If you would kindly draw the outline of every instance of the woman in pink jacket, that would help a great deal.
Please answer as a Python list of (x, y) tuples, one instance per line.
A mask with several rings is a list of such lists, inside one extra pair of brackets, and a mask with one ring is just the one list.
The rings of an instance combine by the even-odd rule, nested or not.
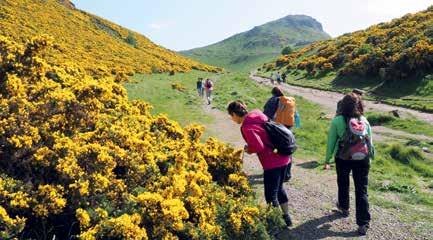
[(288, 197), (283, 185), (284, 178), (286, 174), (288, 164), (291, 162), (291, 156), (283, 156), (273, 152), (273, 147), (264, 127), (264, 123), (268, 121), (268, 117), (259, 110), (254, 110), (248, 113), (246, 106), (240, 101), (234, 101), (227, 106), (228, 113), (234, 122), (241, 125), (241, 132), (243, 137), (247, 144), (245, 147), (245, 151), (249, 154), (256, 153), (264, 170), (263, 174), (265, 198), (267, 203), (275, 207), (280, 206), (283, 212), (283, 217), (288, 227), (292, 225), (292, 223), (288, 209)]

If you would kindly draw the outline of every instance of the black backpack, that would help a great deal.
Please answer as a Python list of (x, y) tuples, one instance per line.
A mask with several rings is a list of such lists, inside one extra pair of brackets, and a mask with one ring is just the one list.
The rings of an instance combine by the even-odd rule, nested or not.
[(296, 151), (297, 147), (295, 138), (293, 134), (287, 127), (283, 125), (270, 120), (264, 123), (264, 127), (272, 144), (271, 148), (272, 147), (276, 153), (286, 156), (291, 155)]

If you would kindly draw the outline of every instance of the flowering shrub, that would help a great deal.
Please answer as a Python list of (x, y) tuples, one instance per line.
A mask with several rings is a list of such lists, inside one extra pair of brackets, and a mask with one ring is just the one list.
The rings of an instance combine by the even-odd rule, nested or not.
[(68, 239), (72, 234), (82, 239), (224, 239), (250, 236), (254, 239), (269, 238), (267, 220), (268, 213), (264, 212), (254, 204), (252, 192), (245, 176), (241, 171), (241, 152), (213, 139), (201, 142), (202, 126), (193, 125), (185, 128), (163, 116), (151, 116), (149, 104), (139, 101), (128, 101), (125, 89), (112, 78), (102, 78), (98, 80), (72, 67), (65, 68), (49, 64), (45, 60), (44, 49), (53, 45), (53, 39), (37, 36), (23, 46), (0, 35), (0, 238), (39, 238), (44, 235), (51, 239), (53, 235), (60, 239)]
[(388, 23), (383, 23), (372, 26), (365, 30), (343, 35), (334, 39), (317, 42), (289, 54), (280, 56), (273, 64), (266, 64), (262, 67), (268, 71), (280, 68), (305, 70), (310, 74), (315, 72), (337, 70), (339, 74), (345, 75), (381, 77), (387, 80), (401, 79), (410, 80), (410, 76), (424, 76), (432, 73), (433, 65), (433, 60), (431, 56), (433, 55), (433, 6), (426, 10), (413, 14), (408, 14), (399, 19), (395, 19)]
[(66, 7), (57, 0), (34, 1), (30, 0), (2, 0), (0, 4), (0, 17), (1, 21), (0, 34), (22, 43), (33, 36), (43, 33), (52, 36), (57, 40), (54, 46), (47, 53), (47, 61), (67, 69), (76, 67), (98, 78), (110, 75), (110, 73), (123, 72), (131, 75), (135, 72), (145, 73), (158, 72), (185, 72), (194, 69), (209, 71), (219, 71), (220, 69), (199, 63), (181, 56), (176, 53), (152, 43), (148, 38), (103, 19), (80, 10)]
[(177, 90), (181, 92), (182, 92), (186, 91), (186, 87), (182, 84), (178, 82), (173, 82), (171, 85), (172, 89)]

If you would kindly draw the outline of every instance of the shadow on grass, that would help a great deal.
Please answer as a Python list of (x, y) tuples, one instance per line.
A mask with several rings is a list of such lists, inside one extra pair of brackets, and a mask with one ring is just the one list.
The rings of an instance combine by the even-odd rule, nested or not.
[(300, 163), (295, 166), (297, 166), (301, 167), (305, 169), (314, 169), (318, 167), (319, 165), (320, 164), (316, 161), (309, 161), (311, 162), (306, 162)]
[(337, 212), (333, 212), (335, 213), (311, 220), (310, 220), (292, 229), (287, 229), (283, 231), (276, 235), (276, 238), (280, 240), (293, 239), (303, 239), (316, 240), (335, 237), (349, 238), (353, 238), (359, 236), (357, 231), (342, 232), (338, 232), (330, 230), (332, 221), (342, 218), (341, 214)]
[(263, 175), (261, 174), (258, 174), (254, 175), (249, 175), (248, 178), (250, 184), (253, 185), (259, 185), (264, 183), (263, 180)]

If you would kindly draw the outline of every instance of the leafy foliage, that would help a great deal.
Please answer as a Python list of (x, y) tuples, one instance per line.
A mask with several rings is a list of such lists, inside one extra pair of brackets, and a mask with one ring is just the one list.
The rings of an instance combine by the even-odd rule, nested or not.
[(433, 40), (432, 36), (433, 16), (433, 8), (428, 9), (415, 14), (408, 14), (401, 18), (395, 19), (388, 23), (383, 23), (372, 26), (365, 30), (343, 35), (334, 39), (314, 43), (304, 48), (287, 55), (283, 55), (279, 59), (272, 63), (265, 64), (264, 69), (285, 68), (289, 70), (306, 70), (307, 74), (313, 75), (332, 70), (338, 71), (339, 77), (350, 76), (369, 77), (381, 79), (387, 84), (397, 84), (402, 82), (411, 80), (413, 76), (419, 76), (423, 77), (432, 72), (433, 68)]
[(286, 46), (285, 49), (284, 47), (281, 53), (283, 55), (287, 55), (293, 52), (293, 50), (290, 46)]
[(65, 68), (47, 64), (42, 50), (53, 45), (52, 38), (36, 37), (23, 46), (0, 35), (0, 230), (0, 238), (50, 238), (54, 235), (63, 240), (75, 235), (82, 239), (224, 239), (234, 235), (242, 237), (249, 236), (254, 239), (269, 238), (266, 228), (270, 215), (252, 203), (253, 195), (246, 177), (241, 171), (240, 152), (212, 138), (203, 143), (199, 140), (203, 130), (201, 126), (194, 125), (184, 128), (163, 116), (153, 116), (149, 113), (150, 105), (140, 101), (129, 102), (124, 88), (111, 78), (95, 79), (72, 67)]
[(167, 72), (171, 71), (184, 72), (193, 69), (208, 71), (217, 71), (221, 69), (204, 65), (181, 56), (169, 50), (163, 48), (151, 42), (148, 38), (103, 19), (83, 11), (68, 7), (62, 4), (57, 0), (36, 1), (28, 0), (5, 0), (0, 2), (0, 12), (1, 16), (0, 29), (0, 34), (22, 43), (41, 33), (49, 35), (56, 39), (55, 47), (49, 50), (47, 61), (56, 65), (67, 67), (71, 66), (79, 67), (94, 76), (100, 77), (123, 72), (130, 75), (135, 72), (147, 73), (156, 72)]

